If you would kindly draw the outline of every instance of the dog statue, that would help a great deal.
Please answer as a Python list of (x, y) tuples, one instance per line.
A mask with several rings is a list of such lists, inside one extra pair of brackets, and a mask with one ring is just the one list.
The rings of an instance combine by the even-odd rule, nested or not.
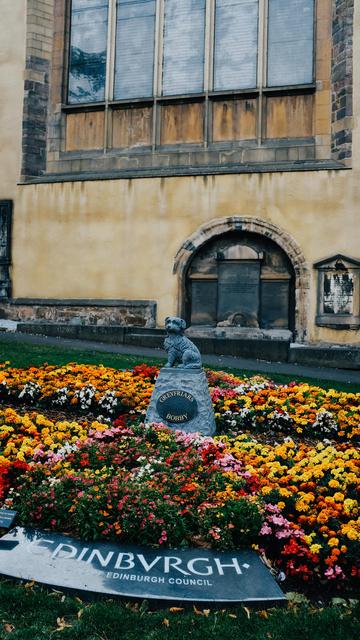
[(165, 366), (167, 368), (175, 367), (173, 366), (178, 363), (178, 368), (185, 368), (189, 369), (200, 368), (202, 367), (201, 356), (199, 349), (195, 346), (193, 342), (184, 335), (184, 331), (186, 327), (186, 321), (178, 317), (165, 317), (165, 328), (167, 332), (167, 336), (164, 342), (164, 347), (168, 356), (168, 361)]

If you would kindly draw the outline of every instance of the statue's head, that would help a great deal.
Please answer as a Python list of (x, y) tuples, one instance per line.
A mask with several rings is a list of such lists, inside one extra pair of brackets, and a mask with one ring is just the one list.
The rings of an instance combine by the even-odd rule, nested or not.
[(182, 335), (186, 327), (186, 322), (182, 318), (169, 316), (165, 318), (165, 328), (168, 334), (169, 333)]

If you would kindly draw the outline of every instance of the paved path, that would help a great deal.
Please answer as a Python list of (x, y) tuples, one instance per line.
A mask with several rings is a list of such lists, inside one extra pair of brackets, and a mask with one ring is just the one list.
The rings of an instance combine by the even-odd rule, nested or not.
[[(306, 366), (287, 363), (277, 363), (237, 357), (203, 354), (203, 363), (210, 366), (235, 368), (267, 374), (283, 374), (298, 377), (315, 378), (324, 380), (354, 383), (360, 383), (360, 372), (352, 370)], [(136, 346), (111, 344), (97, 342), (17, 333), (0, 333), (1, 342), (16, 343), (23, 343), (39, 345), (54, 345), (59, 347), (110, 353), (128, 354), (158, 358), (165, 355), (162, 350)], [(0, 350), (0, 358), (6, 358), (6, 353), (2, 355)]]

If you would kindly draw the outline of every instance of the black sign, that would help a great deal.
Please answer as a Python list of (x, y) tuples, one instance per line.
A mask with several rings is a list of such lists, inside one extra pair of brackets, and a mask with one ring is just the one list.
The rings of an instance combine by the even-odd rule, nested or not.
[(192, 420), (197, 414), (198, 409), (196, 400), (191, 394), (183, 390), (170, 390), (161, 395), (158, 399), (156, 406), (159, 416), (168, 422), (173, 423), (183, 423)]
[(10, 528), (17, 514), (17, 511), (4, 509), (0, 509), (0, 528)]
[(145, 599), (218, 602), (283, 601), (285, 597), (269, 571), (253, 550), (222, 552), (201, 549), (185, 550), (153, 549), (139, 546), (84, 542), (62, 535), (18, 527), (0, 539), (0, 574), (26, 580), (32, 580), (56, 587), (69, 588), (84, 591)]

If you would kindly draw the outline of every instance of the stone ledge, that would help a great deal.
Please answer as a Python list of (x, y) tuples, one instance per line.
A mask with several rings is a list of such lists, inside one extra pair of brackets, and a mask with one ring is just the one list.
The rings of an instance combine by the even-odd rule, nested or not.
[(170, 177), (204, 176), (211, 175), (242, 174), (287, 172), (333, 170), (348, 170), (352, 168), (338, 161), (326, 160), (293, 161), (292, 162), (239, 164), (235, 163), (220, 165), (210, 165), (142, 168), (122, 169), (110, 171), (67, 172), (61, 173), (44, 174), (39, 177), (30, 177), (19, 182), (20, 185), (26, 185), (46, 183), (61, 183), (66, 182), (111, 180), (145, 178)]

